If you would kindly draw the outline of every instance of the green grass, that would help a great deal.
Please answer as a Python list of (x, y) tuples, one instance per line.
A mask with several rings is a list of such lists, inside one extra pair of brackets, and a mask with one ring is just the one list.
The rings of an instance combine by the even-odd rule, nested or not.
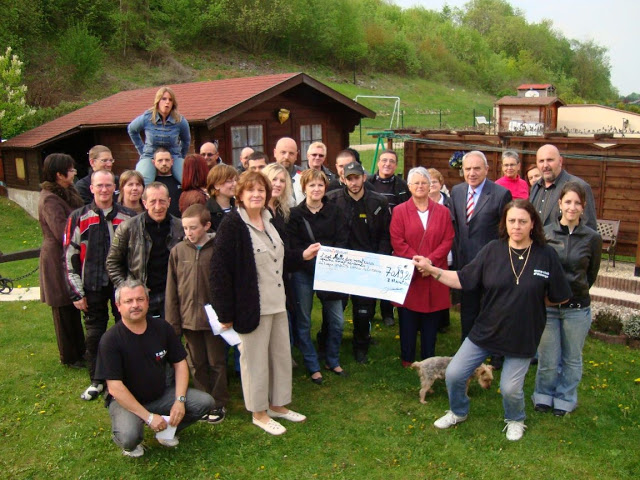
[[(445, 385), (440, 380), (425, 406), (418, 402), (419, 380), (414, 370), (400, 368), (397, 329), (375, 324), (373, 334), (378, 343), (371, 348), (369, 365), (354, 364), (350, 354), (351, 326), (348, 313), (341, 357), (350, 377), (342, 378), (326, 373), (324, 386), (312, 385), (302, 366), (294, 370), (294, 399), (291, 407), (308, 415), (306, 424), (288, 426), (288, 432), (283, 437), (271, 437), (253, 426), (242, 402), (238, 379), (232, 378), (228, 419), (218, 426), (198, 424), (183, 432), (180, 445), (174, 452), (163, 449), (146, 431), (146, 454), (139, 460), (124, 458), (110, 439), (110, 420), (100, 401), (88, 403), (78, 399), (88, 382), (87, 373), (60, 367), (49, 308), (36, 302), (0, 303), (0, 433), (2, 444), (0, 478), (76, 478), (293, 479), (437, 479), (569, 478), (592, 479), (633, 479), (640, 470), (637, 447), (640, 441), (639, 409), (640, 387), (633, 380), (640, 377), (638, 353), (622, 346), (609, 346), (588, 338), (585, 349), (585, 373), (579, 392), (580, 406), (575, 413), (563, 418), (535, 413), (527, 400), (528, 428), (522, 440), (513, 444), (505, 439), (497, 377), (493, 387), (486, 392), (474, 383), (470, 389), (472, 403), (469, 421), (447, 431), (438, 431), (431, 425), (448, 407)], [(451, 332), (438, 338), (437, 354), (452, 355), (458, 344), (459, 323), (455, 313)], [(535, 369), (528, 373), (525, 391), (527, 397), (532, 393)], [(294, 357), (302, 365), (300, 354), (295, 350)], [(318, 308), (313, 323), (318, 326)]]
[[(42, 242), (42, 235), (38, 221), (29, 216), (20, 206), (4, 197), (0, 197), (0, 251), (6, 254), (39, 247)], [(14, 262), (0, 263), (0, 275), (5, 278), (13, 279), (28, 273), (38, 266), (38, 258)], [(26, 278), (13, 283), (13, 287), (22, 287), (37, 286), (39, 282), (38, 272), (36, 272)]]

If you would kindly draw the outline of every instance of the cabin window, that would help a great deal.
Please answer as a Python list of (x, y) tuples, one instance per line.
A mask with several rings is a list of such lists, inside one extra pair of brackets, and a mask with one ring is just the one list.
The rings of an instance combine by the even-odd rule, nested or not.
[(248, 146), (255, 150), (264, 152), (264, 144), (263, 125), (259, 124), (255, 125), (241, 125), (231, 126), (232, 159), (233, 165), (237, 165), (239, 162), (241, 151), (244, 148)]
[(322, 143), (322, 124), (312, 124), (310, 125), (300, 125), (300, 152), (302, 152), (303, 157), (306, 158), (306, 153), (309, 147), (312, 143), (317, 141)]
[(22, 180), (26, 180), (26, 174), (24, 158), (16, 157), (15, 159), (16, 175), (17, 179)]

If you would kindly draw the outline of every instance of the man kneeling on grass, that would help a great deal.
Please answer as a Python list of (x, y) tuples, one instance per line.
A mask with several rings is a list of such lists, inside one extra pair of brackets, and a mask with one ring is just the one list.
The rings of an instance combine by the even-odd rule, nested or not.
[[(170, 425), (180, 431), (201, 418), (213, 408), (214, 400), (210, 395), (195, 389), (188, 389), (189, 373), (185, 350), (170, 325), (163, 320), (147, 316), (149, 301), (148, 292), (144, 284), (136, 280), (127, 280), (116, 290), (115, 303), (123, 319), (103, 335), (99, 346), (96, 373), (97, 379), (106, 381), (108, 392), (107, 403), (112, 423), (113, 441), (122, 448), (124, 456), (139, 457), (145, 454), (141, 444), (143, 439), (145, 423), (156, 433), (166, 430)], [(175, 387), (167, 385), (166, 364), (172, 364), (175, 376)], [(176, 436), (170, 439), (158, 439), (160, 444), (167, 447), (174, 447), (179, 444)], [(166, 422), (162, 415), (170, 416)]]

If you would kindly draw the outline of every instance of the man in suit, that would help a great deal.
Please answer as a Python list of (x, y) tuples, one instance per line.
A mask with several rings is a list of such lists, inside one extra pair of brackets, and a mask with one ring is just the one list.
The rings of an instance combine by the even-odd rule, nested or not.
[(536, 209), (540, 216), (544, 226), (551, 224), (560, 216), (558, 202), (563, 185), (570, 181), (578, 182), (585, 188), (586, 196), (586, 203), (584, 211), (584, 218), (586, 225), (597, 231), (597, 224), (594, 198), (590, 185), (580, 178), (570, 174), (563, 169), (563, 159), (555, 145), (547, 144), (539, 148), (536, 155), (536, 162), (542, 176), (532, 187), (529, 199)]
[[(455, 233), (454, 246), (454, 262), (456, 271), (472, 261), (480, 250), (491, 241), (498, 238), (498, 227), (503, 210), (507, 203), (513, 199), (510, 191), (486, 178), (488, 173), (488, 163), (484, 154), (479, 151), (471, 151), (464, 155), (462, 163), (465, 182), (452, 187), (450, 207), (453, 216)], [(480, 310), (482, 294), (479, 288), (472, 291), (463, 291), (461, 295), (461, 325), (462, 341), (466, 338), (471, 329)]]

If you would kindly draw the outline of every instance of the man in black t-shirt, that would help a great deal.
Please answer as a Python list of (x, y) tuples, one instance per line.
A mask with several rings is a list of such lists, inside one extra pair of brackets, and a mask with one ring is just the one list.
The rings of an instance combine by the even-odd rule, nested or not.
[[(208, 394), (188, 387), (189, 373), (185, 351), (170, 325), (162, 319), (147, 318), (149, 298), (146, 287), (138, 280), (127, 280), (116, 290), (116, 305), (123, 319), (104, 334), (100, 342), (95, 378), (106, 382), (108, 391), (107, 402), (112, 423), (113, 441), (123, 449), (124, 456), (135, 457), (143, 456), (144, 451), (141, 445), (144, 435), (144, 423), (157, 433), (166, 430), (168, 425), (175, 426), (180, 431), (201, 418), (214, 407), (214, 399)], [(175, 371), (175, 386), (167, 386), (166, 370), (170, 364)], [(170, 439), (158, 440), (164, 447), (175, 447), (179, 440), (175, 437)], [(161, 415), (170, 416), (168, 423)]]
[(160, 147), (154, 152), (153, 163), (156, 169), (156, 177), (155, 181), (164, 184), (167, 188), (171, 201), (167, 212), (174, 217), (181, 218), (181, 213), (179, 209), (179, 199), (182, 193), (181, 184), (176, 177), (173, 176), (172, 169), (174, 162), (170, 152), (165, 147)]
[[(391, 217), (388, 202), (383, 196), (365, 188), (366, 180), (366, 174), (362, 166), (356, 162), (352, 162), (344, 167), (342, 179), (346, 186), (341, 189), (332, 191), (327, 194), (328, 201), (336, 204), (344, 215), (349, 234), (348, 249), (390, 255), (391, 249), (389, 228)], [(351, 295), (354, 331), (353, 338), (353, 347), (355, 359), (360, 363), (366, 363), (368, 359), (368, 349), (371, 341), (370, 330), (375, 311), (376, 299)]]

